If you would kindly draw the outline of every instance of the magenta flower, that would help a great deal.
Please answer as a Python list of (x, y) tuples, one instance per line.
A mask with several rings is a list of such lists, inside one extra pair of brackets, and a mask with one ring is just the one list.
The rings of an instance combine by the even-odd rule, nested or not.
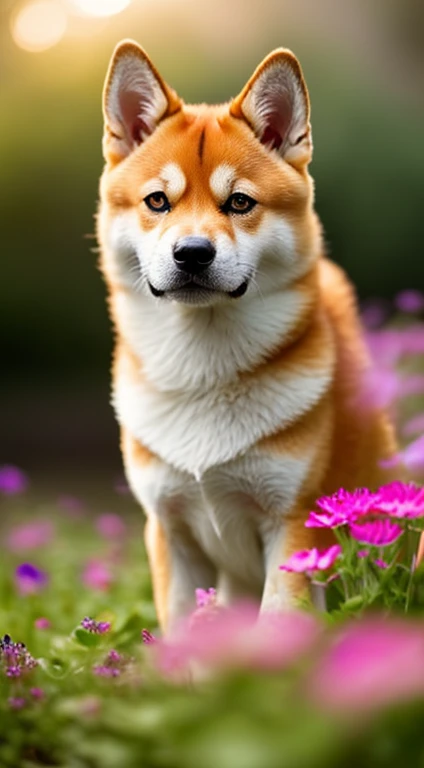
[(34, 627), (39, 630), (47, 630), (51, 628), (51, 622), (48, 618), (44, 617), (40, 617), (34, 620)]
[(96, 523), (96, 529), (103, 538), (115, 541), (118, 539), (122, 539), (126, 532), (126, 525), (121, 516), (111, 513), (104, 513), (97, 518)]
[(98, 559), (90, 559), (83, 570), (82, 579), (86, 586), (92, 589), (105, 592), (108, 591), (113, 581), (113, 576), (109, 565), (105, 561)]
[(142, 640), (144, 644), (148, 645), (152, 645), (156, 644), (159, 640), (148, 630), (143, 628), (142, 633)]
[(10, 697), (8, 700), (9, 707), (14, 710), (19, 710), (23, 709), (26, 705), (26, 699), (22, 697)]
[(9, 465), (4, 465), (0, 467), (0, 493), (7, 495), (14, 495), (19, 494), (25, 491), (28, 485), (28, 479), (25, 473), (15, 466)]
[(15, 579), (19, 592), (23, 595), (35, 594), (45, 587), (48, 582), (48, 577), (46, 573), (32, 564), (28, 563), (24, 563), (17, 567), (15, 571)]
[(387, 546), (397, 540), (403, 534), (403, 529), (397, 524), (386, 518), (382, 518), (361, 523), (350, 522), (349, 526), (349, 530), (352, 537), (363, 544), (368, 544), (376, 546)]
[(411, 483), (404, 483), (396, 481), (379, 488), (374, 497), (374, 503), (373, 508), (379, 513), (383, 513), (393, 517), (405, 519), (413, 519), (419, 517), (424, 516), (424, 488)]
[(34, 700), (40, 701), (44, 699), (45, 695), (44, 690), (39, 687), (33, 687), (31, 688), (30, 689), (30, 693)]
[(314, 548), (307, 550), (303, 550), (292, 555), (287, 562), (279, 567), (280, 570), (290, 572), (303, 573), (301, 572), (311, 573), (318, 570), (326, 570), (332, 566), (337, 558), (341, 553), (342, 549), (340, 545), (336, 544), (327, 549), (319, 551), (318, 549)]
[(111, 678), (109, 677), (117, 677), (121, 674), (120, 670), (116, 667), (114, 667), (103, 664), (104, 665), (95, 665), (92, 672), (98, 676)]
[(305, 524), (306, 527), (325, 527), (334, 528), (346, 524), (369, 511), (372, 506), (373, 500), (373, 495), (367, 488), (359, 488), (352, 492), (341, 489), (331, 496), (325, 496), (318, 499), (316, 503), (321, 512), (311, 512), (308, 519)]
[(352, 712), (367, 714), (370, 710), (374, 710), (398, 701), (424, 695), (424, 634), (420, 625), (394, 620), (387, 621), (378, 617), (351, 624), (343, 629), (319, 662), (309, 681), (311, 695), (321, 709), (325, 707), (338, 712), (345, 711), (348, 715)]
[(216, 605), (216, 590), (213, 588), (206, 589), (197, 588), (195, 591), (196, 602), (197, 608), (202, 608), (211, 607)]
[(35, 549), (47, 545), (52, 541), (54, 534), (54, 529), (52, 523), (48, 521), (40, 521), (42, 520), (16, 526), (9, 531), (6, 542), (10, 551), (17, 552)]

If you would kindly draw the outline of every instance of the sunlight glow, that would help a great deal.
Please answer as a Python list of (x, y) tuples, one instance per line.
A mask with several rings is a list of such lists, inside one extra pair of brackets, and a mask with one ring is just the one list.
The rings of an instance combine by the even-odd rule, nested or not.
[(30, 52), (39, 52), (44, 51), (56, 45), (64, 36), (67, 25), (67, 16), (62, 7), (53, 0), (37, 0), (22, 7), (12, 19), (11, 30), (14, 41), (21, 48)]
[(75, 6), (86, 15), (101, 17), (111, 16), (119, 13), (129, 6), (131, 0), (72, 0)]

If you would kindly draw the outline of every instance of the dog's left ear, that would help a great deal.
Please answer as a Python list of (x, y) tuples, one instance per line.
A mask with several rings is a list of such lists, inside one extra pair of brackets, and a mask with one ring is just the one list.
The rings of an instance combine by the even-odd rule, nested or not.
[(270, 53), (258, 67), (239, 95), (230, 103), (230, 113), (235, 117), (245, 119), (262, 143), (270, 149), (275, 150), (288, 162), (294, 165), (303, 165), (311, 160), (312, 152), (312, 141), (310, 123), (310, 106), (308, 92), (299, 62), (291, 51), (281, 48)]

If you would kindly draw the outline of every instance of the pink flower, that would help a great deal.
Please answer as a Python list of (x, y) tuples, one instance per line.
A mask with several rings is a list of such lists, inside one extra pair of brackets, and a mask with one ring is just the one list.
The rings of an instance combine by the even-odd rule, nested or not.
[(413, 519), (424, 515), (424, 488), (411, 483), (404, 483), (396, 481), (379, 488), (374, 497), (374, 503), (373, 507), (377, 512), (386, 514), (392, 517), (407, 519)]
[(122, 538), (126, 532), (126, 526), (123, 520), (119, 515), (112, 513), (104, 513), (97, 518), (96, 523), (96, 529), (103, 538), (115, 541)]
[(359, 515), (367, 513), (373, 504), (373, 495), (367, 488), (359, 488), (352, 492), (341, 489), (331, 496), (324, 496), (317, 500), (316, 504), (320, 508), (321, 512), (311, 512), (308, 519), (305, 524), (306, 527), (327, 527), (332, 528), (349, 523), (352, 519), (355, 520)]
[(100, 591), (108, 591), (113, 581), (113, 576), (107, 563), (99, 559), (90, 559), (84, 569), (82, 576), (83, 581), (86, 586), (92, 589)]
[(49, 619), (45, 617), (40, 617), (34, 620), (34, 627), (39, 630), (47, 630), (51, 628), (51, 623)]
[(351, 536), (362, 544), (368, 544), (376, 546), (386, 546), (397, 540), (403, 534), (403, 529), (397, 524), (386, 518), (376, 520), (368, 521), (364, 523), (357, 523), (351, 522), (349, 528)]
[(319, 662), (309, 681), (309, 689), (313, 698), (321, 708), (325, 707), (337, 711), (356, 711), (358, 715), (401, 700), (424, 695), (424, 634), (421, 625), (394, 620), (388, 621), (378, 618), (374, 618), (354, 623), (341, 631)]
[(11, 529), (7, 536), (7, 546), (12, 552), (17, 552), (34, 549), (48, 545), (52, 540), (54, 536), (54, 527), (49, 521), (41, 520), (17, 526)]
[(214, 588), (204, 589), (198, 588), (195, 590), (196, 602), (197, 608), (203, 608), (217, 605), (216, 604), (216, 591)]
[(279, 567), (281, 570), (300, 573), (304, 572), (309, 573), (318, 570), (326, 570), (332, 566), (342, 550), (340, 545), (336, 544), (325, 550), (320, 551), (315, 548), (298, 552), (292, 555), (287, 562)]
[(27, 703), (25, 698), (21, 697), (10, 697), (8, 700), (9, 707), (14, 710), (19, 710), (23, 709), (26, 705)]
[(27, 489), (28, 483), (28, 479), (24, 472), (15, 466), (9, 465), (4, 465), (0, 467), (0, 493), (7, 495), (15, 495), (23, 492)]
[(38, 687), (34, 687), (30, 689), (30, 693), (33, 698), (38, 701), (41, 701), (45, 696), (44, 690)]
[(290, 665), (306, 653), (316, 640), (320, 628), (313, 616), (306, 613), (264, 614), (258, 619), (258, 607), (247, 603), (210, 613), (204, 620), (183, 622), (166, 640), (159, 641), (156, 645), (157, 659), (160, 669), (167, 674), (176, 675), (189, 670), (192, 663), (199, 663), (202, 668), (231, 668), (277, 669)]
[(45, 587), (48, 581), (48, 576), (44, 571), (29, 563), (24, 563), (16, 568), (15, 575), (16, 582), (19, 592), (23, 595), (35, 594)]

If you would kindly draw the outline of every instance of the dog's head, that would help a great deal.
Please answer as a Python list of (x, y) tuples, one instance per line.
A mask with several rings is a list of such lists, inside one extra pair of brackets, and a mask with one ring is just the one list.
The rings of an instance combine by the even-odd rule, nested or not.
[(239, 300), (246, 294), (259, 291), (265, 293), (287, 285), (307, 271), (316, 256), (318, 227), (312, 208), (313, 189), (307, 168), (312, 152), (309, 99), (299, 62), (289, 50), (277, 49), (262, 62), (239, 95), (228, 104), (217, 106), (187, 106), (162, 79), (143, 50), (132, 41), (124, 41), (115, 50), (106, 80), (104, 95), (105, 134), (103, 143), (106, 166), (102, 179), (99, 233), (103, 254), (103, 268), (108, 279), (155, 298), (197, 305)]

